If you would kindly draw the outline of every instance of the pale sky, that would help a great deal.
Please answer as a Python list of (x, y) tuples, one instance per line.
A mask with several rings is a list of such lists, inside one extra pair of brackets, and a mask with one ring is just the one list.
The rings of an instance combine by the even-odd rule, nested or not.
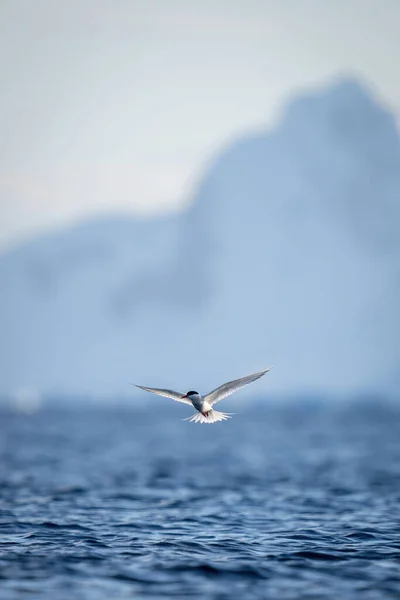
[(400, 109), (400, 0), (67, 0), (0, 0), (0, 66), (2, 82), (0, 100), (0, 248), (55, 226), (59, 226), (105, 211), (146, 214), (183, 208), (205, 168), (220, 149), (240, 135), (271, 126), (280, 115), (286, 100), (305, 89), (323, 84), (341, 75), (355, 74), (374, 88), (379, 98), (397, 113)]

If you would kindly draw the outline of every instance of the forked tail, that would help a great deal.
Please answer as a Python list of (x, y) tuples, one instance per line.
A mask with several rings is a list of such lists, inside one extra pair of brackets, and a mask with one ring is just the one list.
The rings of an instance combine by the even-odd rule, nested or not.
[(203, 423), (214, 423), (225, 420), (231, 418), (229, 414), (221, 412), (211, 409), (206, 416), (199, 412), (188, 418), (183, 420), (189, 420), (190, 422)]

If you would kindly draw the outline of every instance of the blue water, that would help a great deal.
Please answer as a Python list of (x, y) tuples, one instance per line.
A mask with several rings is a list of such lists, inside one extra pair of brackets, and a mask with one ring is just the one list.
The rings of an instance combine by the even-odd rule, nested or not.
[(400, 598), (400, 406), (379, 401), (341, 403), (247, 400), (238, 405), (239, 414), (229, 421), (212, 425), (197, 425), (180, 420), (191, 411), (167, 400), (150, 398), (147, 407), (134, 410), (134, 406), (47, 408), (29, 416), (3, 409), (0, 413), (0, 598), (50, 600), (132, 598), (301, 599)]

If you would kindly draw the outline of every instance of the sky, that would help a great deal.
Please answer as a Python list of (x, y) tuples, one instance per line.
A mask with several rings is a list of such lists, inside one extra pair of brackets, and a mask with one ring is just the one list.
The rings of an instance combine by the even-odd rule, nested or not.
[(0, 250), (47, 230), (104, 212), (123, 212), (142, 216), (181, 210), (190, 202), (197, 184), (209, 163), (227, 144), (246, 133), (271, 127), (281, 116), (285, 103), (294, 95), (339, 77), (353, 75), (362, 78), (395, 114), (400, 114), (400, 79), (397, 74), (400, 55), (400, 0), (155, 0), (0, 0), (0, 66), (2, 77), (0, 107)]

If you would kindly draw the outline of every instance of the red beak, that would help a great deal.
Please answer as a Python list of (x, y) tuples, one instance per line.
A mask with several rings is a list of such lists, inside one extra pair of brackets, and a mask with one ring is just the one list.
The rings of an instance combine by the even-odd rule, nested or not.
[(181, 399), (187, 398), (188, 397), (187, 394), (182, 396), (181, 395)]

